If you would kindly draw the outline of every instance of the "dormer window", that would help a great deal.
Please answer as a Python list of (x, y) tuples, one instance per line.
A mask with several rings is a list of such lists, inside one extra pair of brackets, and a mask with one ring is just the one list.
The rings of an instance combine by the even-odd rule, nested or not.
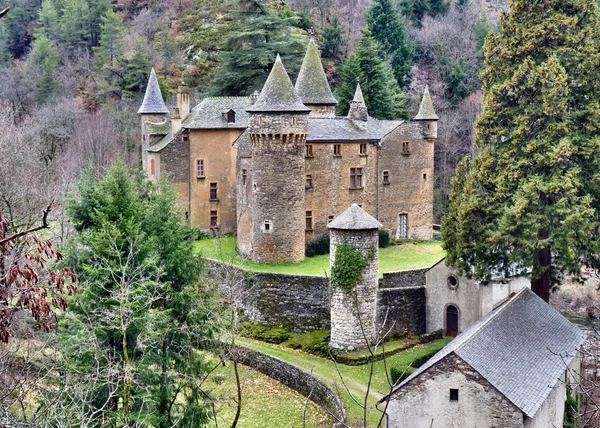
[(235, 111), (232, 109), (231, 109), (225, 113), (226, 119), (228, 123), (235, 123)]

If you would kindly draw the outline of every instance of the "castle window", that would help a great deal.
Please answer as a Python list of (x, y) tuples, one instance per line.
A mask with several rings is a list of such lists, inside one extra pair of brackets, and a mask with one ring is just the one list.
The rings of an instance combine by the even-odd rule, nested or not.
[(151, 175), (155, 175), (155, 161), (156, 160), (152, 159), (150, 161), (150, 173)]
[(272, 225), (270, 220), (265, 220), (263, 224), (262, 231), (266, 233), (271, 233), (272, 231)]
[(247, 181), (247, 171), (248, 170), (244, 169), (242, 171), (242, 179), (243, 185), (246, 185)]
[(359, 151), (360, 155), (367, 155), (367, 145), (366, 143), (362, 143), (361, 142)]
[(459, 397), (459, 390), (457, 389), (450, 389), (450, 401), (458, 401)]
[(410, 145), (408, 141), (404, 141), (406, 142), (402, 142), (402, 154), (407, 155), (411, 154), (410, 153)]
[(292, 119), (291, 123), (293, 126), (297, 125), (297, 119), (296, 117), (292, 117)]
[(310, 144), (306, 144), (305, 147), (305, 157), (313, 157), (313, 146)]
[(350, 168), (350, 188), (362, 188), (362, 168)]
[(333, 215), (329, 215), (331, 216), (328, 216), (328, 222), (327, 222), (328, 224), (332, 222), (334, 220), (334, 216)]
[(426, 180), (427, 179), (427, 175), (425, 172), (423, 175), (423, 179)]
[(459, 281), (457, 277), (454, 275), (449, 275), (447, 279), (447, 284), (450, 289), (455, 290), (457, 289), (459, 285)]
[(390, 184), (389, 177), (389, 170), (384, 170), (383, 173), (383, 184), (386, 185)]
[(226, 113), (227, 117), (227, 122), (230, 123), (235, 123), (235, 111), (231, 109)]
[(312, 216), (312, 211), (306, 211), (306, 229), (307, 231), (311, 231), (313, 229)]
[(403, 213), (404, 214), (399, 214), (398, 221), (398, 227), (397, 238), (400, 239), (404, 239), (408, 237), (408, 215)]
[(219, 199), (218, 198), (218, 193), (217, 191), (218, 187), (218, 183), (214, 182), (212, 183), (210, 183), (210, 193), (209, 197), (211, 201)]
[(189, 132), (184, 132), (182, 138), (182, 139), (184, 143), (188, 143), (189, 141)]
[(333, 147), (333, 152), (334, 156), (341, 156), (341, 144), (334, 144)]
[(203, 178), (205, 177), (204, 160), (202, 159), (197, 159), (196, 162), (196, 174), (197, 178)]
[(312, 176), (311, 174), (307, 174), (306, 177), (306, 182), (305, 187), (308, 188), (312, 188), (313, 186), (312, 180)]
[(210, 213), (210, 226), (211, 228), (215, 228), (218, 227), (218, 211), (216, 210), (211, 210)]

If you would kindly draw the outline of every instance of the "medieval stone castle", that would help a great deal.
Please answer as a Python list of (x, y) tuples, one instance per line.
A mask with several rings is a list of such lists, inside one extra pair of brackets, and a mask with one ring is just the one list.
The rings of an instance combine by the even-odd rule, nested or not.
[(317, 46), (310, 41), (295, 87), (278, 57), (261, 92), (249, 97), (229, 97), (207, 98), (190, 111), (190, 98), (186, 87), (179, 87), (176, 107), (168, 123), (169, 111), (163, 101), (154, 70), (151, 75), (141, 109), (143, 167), (151, 179), (157, 180), (163, 174), (169, 177), (186, 206), (191, 225), (197, 228), (237, 234), (238, 252), (250, 260), (265, 263), (299, 262), (304, 259), (306, 242), (327, 232), (327, 225), (354, 202), (374, 217), (396, 238), (432, 239), (434, 146), (437, 135), (437, 117), (426, 88), (417, 116), (410, 122), (373, 119), (369, 116), (359, 83), (347, 117), (335, 116), (336, 100), (333, 96), (324, 72)]

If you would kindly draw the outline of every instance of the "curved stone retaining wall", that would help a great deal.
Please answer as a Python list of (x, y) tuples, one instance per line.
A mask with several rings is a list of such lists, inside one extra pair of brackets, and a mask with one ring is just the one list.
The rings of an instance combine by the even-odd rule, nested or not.
[(303, 371), (296, 367), (281, 360), (247, 348), (237, 347), (236, 352), (238, 362), (248, 366), (272, 378), (297, 391), (324, 409), (329, 413), (339, 422), (345, 421), (345, 411), (341, 400), (329, 386), (318, 380), (308, 373)]

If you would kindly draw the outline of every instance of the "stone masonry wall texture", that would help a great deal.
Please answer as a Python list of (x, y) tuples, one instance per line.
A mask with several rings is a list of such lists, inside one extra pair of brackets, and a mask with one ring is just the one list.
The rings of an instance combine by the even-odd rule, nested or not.
[[(352, 350), (366, 346), (365, 340), (372, 342), (376, 337), (376, 313), (378, 278), (378, 229), (362, 230), (345, 230), (331, 229), (330, 254), (331, 266), (335, 265), (335, 249), (345, 241), (364, 255), (367, 259), (367, 265), (363, 272), (359, 283), (354, 290), (347, 292), (332, 286), (331, 297), (331, 330), (330, 345), (335, 348)], [(369, 259), (369, 253), (374, 254), (373, 258)]]
[[(465, 362), (454, 354), (450, 354), (425, 372), (415, 378), (392, 395), (387, 410), (387, 427), (392, 428), (435, 428), (458, 427), (515, 428), (523, 428), (523, 414), (519, 409), (501, 394)], [(450, 389), (458, 389), (458, 401), (450, 401)], [(384, 408), (382, 403), (379, 407)]]

